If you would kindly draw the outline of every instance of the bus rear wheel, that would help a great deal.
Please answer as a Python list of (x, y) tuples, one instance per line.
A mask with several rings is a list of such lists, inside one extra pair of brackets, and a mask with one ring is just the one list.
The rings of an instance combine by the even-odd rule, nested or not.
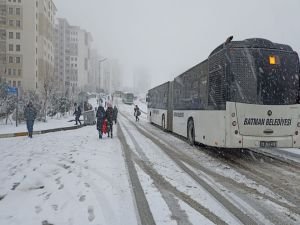
[(163, 113), (162, 118), (162, 127), (164, 131), (166, 127), (165, 120), (165, 115)]
[(191, 118), (188, 122), (187, 129), (187, 137), (189, 144), (193, 146), (195, 143), (195, 134), (194, 123), (192, 119)]

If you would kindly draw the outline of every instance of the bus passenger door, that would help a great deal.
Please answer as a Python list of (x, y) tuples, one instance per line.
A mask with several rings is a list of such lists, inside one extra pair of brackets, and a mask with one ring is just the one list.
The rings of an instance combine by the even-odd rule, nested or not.
[(167, 112), (167, 130), (172, 132), (173, 130), (173, 81), (171, 82), (169, 82), (168, 95)]

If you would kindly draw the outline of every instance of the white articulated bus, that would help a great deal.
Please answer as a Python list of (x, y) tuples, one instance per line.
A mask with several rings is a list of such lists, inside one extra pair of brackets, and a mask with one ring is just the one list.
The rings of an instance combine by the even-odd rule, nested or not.
[(125, 104), (129, 104), (129, 105), (133, 104), (134, 100), (134, 95), (133, 93), (129, 93), (125, 92), (124, 94), (123, 92), (122, 99), (123, 103)]
[(167, 104), (171, 103), (167, 100), (172, 99), (168, 96), (170, 92), (170, 82), (167, 82), (163, 84), (148, 91), (148, 99), (152, 99), (148, 103), (148, 108), (151, 109), (148, 113), (149, 114), (148, 119), (149, 117), (150, 122), (161, 126), (164, 129), (166, 129), (168, 121), (168, 118), (170, 118), (170, 114), (169, 117), (167, 113), (171, 111), (167, 109), (171, 106)]
[(188, 70), (171, 81), (149, 90), (148, 95), (148, 117), (151, 122), (163, 127), (163, 128), (187, 138), (192, 145), (196, 142), (211, 146), (229, 148), (290, 147), (300, 147), (300, 116), (299, 93), (299, 56), (289, 45), (277, 44), (265, 39), (255, 38), (242, 41), (231, 41), (232, 37), (212, 52), (206, 60)]

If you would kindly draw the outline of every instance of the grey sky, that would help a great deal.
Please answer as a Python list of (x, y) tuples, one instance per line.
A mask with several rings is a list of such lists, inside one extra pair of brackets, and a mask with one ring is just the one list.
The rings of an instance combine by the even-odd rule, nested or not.
[(78, 25), (92, 33), (95, 45), (100, 52), (101, 56), (118, 59), (121, 65), (125, 76), (131, 77), (133, 70), (137, 67), (144, 67), (148, 70), (152, 80), (152, 86), (171, 79), (206, 58), (214, 48), (223, 42), (228, 36), (233, 35), (235, 40), (256, 37), (261, 37), (276, 42), (290, 44), (299, 54), (300, 46), (300, 0), (253, 0), (249, 1), (241, 0), (112, 0), (54, 0), (58, 10), (58, 16), (67, 18), (72, 25)]

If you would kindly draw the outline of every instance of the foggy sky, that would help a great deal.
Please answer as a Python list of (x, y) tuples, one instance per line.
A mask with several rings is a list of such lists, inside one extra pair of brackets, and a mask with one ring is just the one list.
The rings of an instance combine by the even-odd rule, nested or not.
[(228, 36), (233, 35), (235, 40), (241, 40), (254, 37), (266, 38), (274, 42), (288, 44), (299, 53), (300, 47), (300, 0), (253, 0), (249, 1), (241, 0), (111, 0), (53, 0), (58, 9), (57, 16), (66, 18), (71, 25), (78, 25), (93, 34), (94, 45), (103, 57), (118, 59), (122, 67), (125, 85), (130, 85), (133, 71), (137, 68), (145, 68), (151, 76), (152, 86), (156, 85), (171, 79), (208, 57), (211, 51), (220, 44), (224, 42)]

